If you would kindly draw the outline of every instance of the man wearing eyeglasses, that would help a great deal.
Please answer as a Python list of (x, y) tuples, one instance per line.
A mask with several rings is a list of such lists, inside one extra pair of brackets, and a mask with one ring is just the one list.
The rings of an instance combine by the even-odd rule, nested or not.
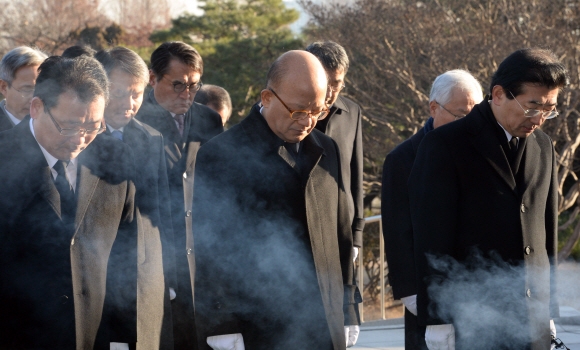
[(136, 118), (161, 132), (164, 141), (167, 166), (167, 174), (170, 190), (172, 219), (175, 243), (177, 286), (170, 286), (176, 295), (172, 302), (175, 344), (175, 348), (193, 348), (197, 342), (195, 338), (192, 292), (194, 262), (191, 226), (191, 206), (193, 194), (194, 169), (199, 148), (213, 137), (224, 131), (220, 115), (208, 107), (194, 102), (194, 96), (202, 85), (203, 63), (201, 56), (193, 47), (182, 42), (167, 42), (160, 45), (151, 55), (150, 84), (153, 88), (145, 98)]
[(38, 66), (48, 57), (42, 51), (25, 46), (20, 46), (6, 53), (0, 62), (0, 92), (5, 98), (0, 104), (0, 131), (8, 130), (18, 124), (29, 114), (31, 101), (38, 72)]
[(327, 79), (324, 69), (316, 57), (305, 51), (290, 51), (279, 57), (269, 69), (267, 86), (261, 93), (261, 104), (256, 104), (245, 119), (201, 148), (196, 167), (193, 216), (196, 264), (195, 295), (196, 322), (201, 349), (346, 349), (345, 326), (358, 325), (356, 308), (361, 296), (353, 283), (353, 269), (352, 234), (346, 194), (342, 183), (338, 148), (333, 140), (314, 128), (316, 123), (329, 115), (326, 101)]
[(41, 63), (30, 111), (31, 119), (0, 134), (0, 272), (0, 349), (78, 349), (109, 348), (109, 343), (136, 343), (136, 325), (137, 215), (134, 204), (134, 166), (131, 150), (121, 142), (111, 142), (106, 135), (98, 135), (105, 130), (103, 115), (108, 93), (108, 80), (105, 72), (96, 60), (86, 57), (71, 59), (54, 56)]
[(551, 51), (538, 49), (522, 49), (511, 54), (500, 64), (492, 79), (488, 96), (465, 117), (429, 132), (421, 142), (408, 183), (413, 232), (418, 291), (417, 300), (419, 324), (427, 326), (425, 336), (429, 349), (549, 349), (551, 334), (555, 335), (552, 318), (559, 316), (554, 287), (557, 245), (557, 216), (558, 194), (555, 151), (551, 139), (539, 129), (545, 121), (557, 116), (556, 107), (559, 92), (569, 83), (567, 70)]
[(389, 269), (388, 278), (393, 291), (393, 298), (402, 300), (405, 307), (405, 349), (410, 350), (425, 349), (425, 327), (418, 326), (416, 300), (417, 290), (414, 251), (413, 234), (407, 182), (415, 159), (417, 150), (424, 136), (431, 131), (465, 116), (475, 105), (483, 100), (482, 88), (478, 81), (468, 72), (464, 70), (451, 70), (440, 75), (434, 80), (429, 97), (429, 108), (431, 117), (427, 119), (424, 126), (414, 135), (399, 145), (387, 155), (383, 167), (382, 188), (381, 215), (386, 257)]

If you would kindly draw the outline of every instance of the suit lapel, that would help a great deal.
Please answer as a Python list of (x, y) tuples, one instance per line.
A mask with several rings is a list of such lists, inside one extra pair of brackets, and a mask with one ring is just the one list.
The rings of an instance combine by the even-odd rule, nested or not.
[(304, 139), (300, 157), (301, 157), (301, 166), (302, 174), (304, 174), (304, 179), (308, 179), (314, 168), (318, 163), (324, 154), (324, 149), (320, 145), (316, 135), (314, 131)]
[(92, 198), (99, 181), (99, 178), (85, 165), (83, 153), (87, 152), (85, 151), (79, 155), (78, 167), (80, 167), (79, 174), (77, 181), (77, 191), (76, 195), (77, 199), (77, 204), (75, 222), (75, 235), (79, 228)]
[(489, 122), (483, 114), (492, 112), (486, 99), (481, 104), (477, 105), (466, 121), (469, 131), (472, 135), (468, 139), (473, 146), (486, 160), (490, 165), (516, 194), (516, 182), (513, 174), (500, 142), (490, 121)]
[(532, 134), (526, 138), (525, 147), (523, 152), (524, 172), (523, 181), (521, 184), (521, 188), (520, 193), (523, 194), (527, 189), (531, 183), (535, 183), (534, 180), (537, 175), (540, 171), (536, 171), (542, 166), (542, 150), (537, 142), (535, 134)]
[[(61, 210), (60, 195), (55, 185), (50, 169), (48, 165), (42, 168), (40, 176), (41, 178), (40, 183), (40, 187), (39, 191), (43, 198), (48, 202), (50, 206), (59, 217), (62, 221)], [(38, 176), (36, 173), (34, 176)]]

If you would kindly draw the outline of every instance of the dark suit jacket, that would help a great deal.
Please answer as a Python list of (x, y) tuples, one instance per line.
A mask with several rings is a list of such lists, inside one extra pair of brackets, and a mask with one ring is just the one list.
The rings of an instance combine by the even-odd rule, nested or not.
[(76, 192), (77, 201), (74, 225), (69, 225), (61, 220), (60, 198), (45, 158), (30, 130), (29, 123), (21, 123), (13, 129), (0, 133), (0, 204), (0, 348), (73, 348), (84, 349), (109, 347), (109, 342), (135, 342), (136, 274), (137, 221), (134, 205), (135, 188), (133, 182), (134, 166), (130, 149), (121, 143), (109, 141), (108, 136), (100, 135), (78, 156), (78, 172)]
[(425, 129), (421, 128), (416, 134), (399, 145), (387, 155), (383, 166), (382, 183), (381, 215), (386, 257), (389, 269), (388, 278), (393, 291), (393, 298), (398, 299), (417, 294), (412, 223), (409, 205), (409, 199), (407, 183), (416, 155), (419, 145), (425, 134)]
[(14, 127), (14, 125), (11, 119), (9, 118), (4, 109), (5, 107), (5, 100), (0, 101), (0, 132), (7, 130), (8, 130)]
[[(168, 290), (169, 286), (176, 286), (174, 240), (171, 219), (170, 204), (163, 139), (162, 135), (151, 127), (133, 119), (123, 129), (123, 142), (130, 146), (133, 152), (137, 170), (135, 182), (136, 188), (136, 203), (141, 217), (142, 233), (138, 240), (138, 292), (137, 296), (138, 304), (138, 343), (140, 349), (173, 349), (173, 336), (171, 312)], [(108, 129), (106, 133), (111, 134)]]
[(557, 244), (557, 175), (555, 169), (556, 157), (550, 138), (539, 130), (520, 142), (521, 163), (517, 175), (513, 175), (503, 149), (507, 144), (507, 139), (498, 126), (488, 102), (484, 99), (467, 117), (429, 132), (421, 142), (409, 181), (409, 192), (413, 225), (418, 288), (418, 317), (423, 324), (454, 323), (458, 337), (457, 348), (486, 349), (519, 348), (546, 349), (550, 346), (549, 319), (558, 315), (553, 279)]
[(223, 334), (242, 333), (247, 349), (345, 349), (344, 324), (357, 324), (355, 296), (356, 289), (353, 285), (352, 242), (351, 223), (348, 213), (346, 195), (342, 184), (337, 146), (330, 138), (315, 129), (303, 142), (298, 161), (283, 145), (283, 141), (272, 132), (255, 105), (249, 115), (240, 123), (212, 140), (199, 151), (196, 172), (194, 206), (194, 230), (196, 266), (196, 320), (200, 349), (210, 349), (205, 341), (208, 336)]
[(316, 128), (332, 138), (337, 143), (340, 152), (342, 177), (347, 195), (349, 212), (351, 219), (354, 238), (354, 244), (357, 248), (362, 246), (362, 236), (364, 225), (363, 188), (363, 151), (361, 107), (346, 97), (339, 96), (331, 108), (329, 116), (316, 124)]
[[(193, 333), (189, 330), (194, 329), (192, 294), (193, 296), (193, 279), (194, 263), (191, 224), (191, 210), (193, 191), (194, 170), (198, 149), (213, 137), (223, 131), (223, 124), (218, 113), (205, 106), (194, 103), (186, 114), (184, 124), (184, 137), (181, 136), (170, 113), (161, 107), (156, 101), (152, 90), (147, 96), (136, 117), (139, 120), (149, 125), (160, 132), (163, 136), (171, 203), (172, 222), (175, 244), (177, 286), (171, 286), (176, 289), (177, 297), (174, 301), (186, 315), (177, 317), (182, 319), (187, 318), (186, 324), (176, 326), (184, 332), (184, 338)], [(186, 346), (192, 346), (196, 339), (185, 339)]]

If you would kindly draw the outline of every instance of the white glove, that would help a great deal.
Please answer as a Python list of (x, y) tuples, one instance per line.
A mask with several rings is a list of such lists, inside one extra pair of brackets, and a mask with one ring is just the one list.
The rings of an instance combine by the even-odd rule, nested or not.
[(169, 287), (169, 292), (170, 300), (174, 300), (176, 297), (176, 293), (174, 289), (174, 288)]
[(356, 325), (350, 325), (344, 327), (345, 332), (346, 346), (347, 348), (355, 345), (357, 341), (360, 331), (360, 326)]
[(111, 342), (110, 345), (110, 350), (129, 350), (129, 344), (127, 343), (121, 343)]
[[(557, 338), (556, 328), (553, 320), (550, 320), (550, 333), (553, 338)], [(556, 344), (551, 343), (550, 350), (556, 349), (555, 348)]]
[(232, 334), (213, 336), (207, 338), (207, 343), (212, 349), (217, 350), (245, 350), (242, 334), (237, 332), (236, 334)]
[(401, 300), (405, 306), (413, 315), (417, 316), (417, 305), (416, 301), (417, 299), (417, 295), (411, 295), (413, 296), (409, 296), (401, 298)]
[(426, 344), (429, 350), (455, 350), (455, 332), (453, 324), (444, 324), (442, 325), (433, 325), (427, 326), (426, 330), (425, 337)]
[(353, 247), (353, 262), (356, 261), (356, 260), (358, 256), (359, 248), (357, 247)]

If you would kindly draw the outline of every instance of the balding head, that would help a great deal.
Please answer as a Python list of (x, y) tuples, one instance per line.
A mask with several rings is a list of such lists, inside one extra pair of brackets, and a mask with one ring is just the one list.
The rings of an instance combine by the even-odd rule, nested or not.
[(305, 51), (294, 50), (284, 53), (274, 62), (268, 74), (267, 88), (261, 92), (262, 103), (264, 107), (262, 113), (273, 132), (286, 142), (294, 143), (302, 141), (313, 129), (317, 120), (313, 118), (307, 118), (300, 120), (292, 120), (290, 111), (305, 111), (318, 115), (322, 111), (328, 109), (325, 103), (327, 84), (327, 77), (323, 66), (315, 56)]

